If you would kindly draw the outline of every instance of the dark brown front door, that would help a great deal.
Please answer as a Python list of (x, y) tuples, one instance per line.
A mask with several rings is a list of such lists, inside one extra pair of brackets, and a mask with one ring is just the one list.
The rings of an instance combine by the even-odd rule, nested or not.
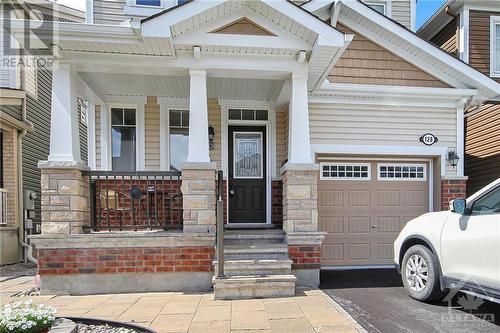
[(228, 149), (229, 155), (228, 165), (229, 173), (229, 223), (266, 223), (266, 127), (231, 126), (228, 130), (229, 145)]

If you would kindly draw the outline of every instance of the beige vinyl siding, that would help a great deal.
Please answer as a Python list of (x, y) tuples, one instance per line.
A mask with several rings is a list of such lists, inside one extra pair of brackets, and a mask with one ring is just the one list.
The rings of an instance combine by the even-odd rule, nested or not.
[(490, 102), (483, 105), (480, 111), (473, 112), (465, 118), (466, 132), (465, 151), (466, 155), (465, 164), (465, 173), (469, 177), (467, 187), (467, 193), (471, 194), (478, 190), (492, 181), (500, 177), (500, 103), (494, 103)]
[(442, 108), (374, 105), (338, 104), (321, 105), (312, 103), (309, 108), (311, 144), (345, 145), (408, 146), (417, 146), (426, 147), (418, 141), (420, 136), (428, 132), (437, 136), (439, 141), (433, 146), (456, 148), (456, 109), (452, 108), (446, 109)]
[(125, 0), (94, 0), (93, 3), (94, 23), (99, 24), (104, 24), (117, 25), (131, 17), (123, 13), (123, 9), (125, 5)]
[(145, 106), (145, 171), (160, 171), (160, 109), (155, 96), (147, 96), (147, 103)]
[(96, 170), (101, 170), (101, 139), (101, 106), (99, 105), (95, 105), (95, 152)]
[(276, 165), (278, 178), (280, 175), (280, 169), (283, 163), (287, 158), (287, 152), (288, 130), (288, 112), (285, 108), (281, 110), (276, 110)]
[(209, 124), (215, 129), (214, 149), (209, 151), (210, 158), (212, 162), (216, 162), (218, 170), (222, 168), (221, 161), (221, 109), (216, 99), (208, 99), (208, 118)]
[(411, 15), (410, 8), (410, 1), (408, 0), (395, 0), (397, 1), (392, 1), (392, 18), (401, 24), (408, 28), (410, 28)]
[(344, 33), (354, 34), (355, 37), (337, 63), (328, 77), (329, 81), (335, 83), (350, 83), (365, 84), (409, 86), (426, 87), (448, 87), (447, 85), (416, 67), (362, 36), (355, 33), (345, 26), (338, 24), (337, 29)]

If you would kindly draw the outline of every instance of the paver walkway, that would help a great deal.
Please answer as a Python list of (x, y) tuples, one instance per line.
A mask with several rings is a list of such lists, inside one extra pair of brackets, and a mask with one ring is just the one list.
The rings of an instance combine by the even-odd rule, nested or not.
[(358, 332), (364, 330), (349, 317), (345, 311), (320, 290), (299, 290), (296, 297), (250, 300), (222, 301), (213, 299), (213, 294), (205, 293), (196, 293), (190, 294), (175, 292), (97, 295), (87, 296), (52, 296), (48, 295), (28, 297), (10, 297), (13, 293), (29, 289), (33, 284), (32, 277), (23, 277), (0, 283), (0, 303), (31, 299), (35, 302), (54, 306), (58, 311), (57, 316), (80, 316), (115, 320), (135, 323), (152, 328), (158, 332), (211, 333), (225, 332), (229, 333), (297, 333)]

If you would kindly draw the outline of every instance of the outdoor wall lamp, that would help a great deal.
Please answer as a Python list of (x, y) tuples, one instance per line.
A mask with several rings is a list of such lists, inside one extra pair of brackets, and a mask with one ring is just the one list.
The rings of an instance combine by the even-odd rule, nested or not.
[(453, 168), (457, 168), (456, 167), (460, 158), (456, 153), (455, 151), (449, 151), (448, 154), (448, 158), (447, 158), (450, 164)]
[(215, 146), (214, 142), (215, 136), (215, 130), (210, 124), (208, 128), (209, 147), (210, 150), (213, 150)]

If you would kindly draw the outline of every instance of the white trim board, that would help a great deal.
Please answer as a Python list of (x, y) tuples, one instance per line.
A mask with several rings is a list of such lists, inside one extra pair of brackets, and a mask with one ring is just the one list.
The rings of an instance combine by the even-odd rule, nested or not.
[(312, 154), (335, 154), (358, 155), (376, 155), (409, 156), (425, 156), (440, 157), (441, 167), (441, 176), (445, 178), (446, 172), (448, 147), (433, 147), (411, 146), (388, 146), (366, 145), (341, 145), (319, 144), (311, 144), (311, 148)]

